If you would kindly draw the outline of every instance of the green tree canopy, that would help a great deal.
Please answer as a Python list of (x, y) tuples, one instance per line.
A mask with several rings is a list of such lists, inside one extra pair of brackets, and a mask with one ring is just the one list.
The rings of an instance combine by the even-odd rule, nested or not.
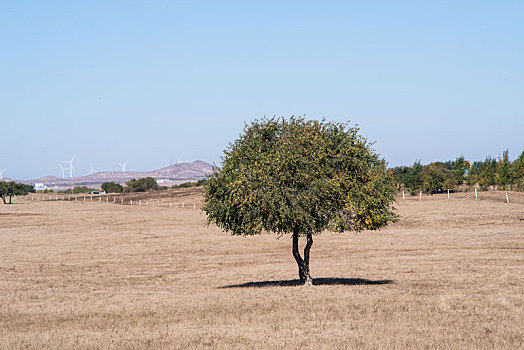
[(410, 191), (411, 195), (413, 195), (418, 191), (423, 189), (424, 182), (423, 177), (423, 167), (420, 163), (420, 161), (416, 161), (411, 168), (407, 173), (405, 177), (405, 185)]
[(505, 150), (502, 155), (499, 159), (497, 163), (497, 172), (495, 180), (497, 185), (504, 189), (505, 189), (507, 185), (511, 184), (514, 180), (513, 176), (512, 165), (509, 159), (509, 150)]
[(85, 193), (89, 193), (93, 191), (96, 191), (96, 189), (85, 187), (87, 186), (76, 186), (76, 187), (65, 190), (64, 193), (70, 193), (74, 194)]
[(512, 171), (514, 178), (514, 182), (516, 186), (516, 188), (520, 190), (524, 190), (524, 150), (517, 159), (513, 162), (512, 167)]
[(145, 177), (147, 178), (133, 179), (131, 180), (126, 183), (125, 191), (128, 192), (144, 192), (152, 190), (157, 190), (159, 187), (155, 179), (151, 177)]
[[(293, 235), (292, 251), (299, 268), (299, 278), (304, 283), (311, 284), (312, 280), (309, 271), (309, 253), (313, 241), (312, 236), (326, 230), (341, 232), (348, 230), (356, 231), (378, 229), (397, 219), (393, 206), (395, 186), (386, 173), (385, 161), (379, 158), (365, 138), (358, 134), (359, 129), (344, 123), (308, 121), (300, 117), (292, 117), (288, 120), (275, 118), (259, 120), (245, 126), (243, 134), (226, 149), (221, 169), (215, 169), (206, 186), (203, 210), (208, 214), (208, 223), (213, 223), (235, 235), (251, 235), (263, 232), (271, 232)], [(298, 251), (299, 236), (305, 236), (307, 240), (303, 258)]]
[[(33, 187), (29, 185), (22, 184), (22, 183), (0, 181), (0, 196), (2, 199), (4, 204), (12, 204), (12, 197), (18, 195), (25, 195), (30, 192), (34, 192)], [(6, 199), (9, 197), (9, 200)]]
[(468, 170), (469, 172), (469, 162), (464, 159), (466, 158), (462, 155), (458, 157), (457, 157), (455, 161), (452, 163), (453, 168), (452, 170), (453, 176), (455, 180), (455, 185), (458, 186), (462, 185), (464, 181), (464, 175)]
[(123, 192), (123, 186), (117, 183), (113, 182), (105, 182), (101, 184), (101, 189), (107, 193), (119, 193)]
[(497, 164), (496, 160), (488, 156), (485, 161), (481, 164), (480, 171), (477, 177), (478, 184), (480, 185), (481, 189), (485, 190), (489, 189), (490, 186), (494, 186), (496, 184), (495, 180), (496, 178)]
[(442, 162), (434, 162), (424, 167), (423, 172), (423, 190), (431, 194), (437, 193), (442, 191), (444, 187), (444, 183), (449, 176), (452, 176), (450, 170), (448, 170)]
[(406, 181), (406, 177), (407, 177), (411, 169), (410, 167), (406, 166), (398, 166), (393, 168), (389, 169), (388, 173), (393, 179), (397, 187), (397, 190), (401, 190), (403, 185), (405, 186)]

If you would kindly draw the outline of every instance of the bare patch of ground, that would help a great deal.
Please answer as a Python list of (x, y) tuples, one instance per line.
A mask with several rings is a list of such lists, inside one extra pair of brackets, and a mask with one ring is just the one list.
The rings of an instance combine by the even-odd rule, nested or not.
[(510, 203), (505, 203), (505, 192), (480, 192), (476, 201), (473, 193), (431, 196), (400, 198), (397, 205), (402, 220), (387, 229), (374, 232), (332, 234), (328, 232), (316, 237), (312, 250), (311, 271), (317, 285), (309, 287), (296, 286), (297, 268), (291, 253), (291, 242), (288, 236), (263, 235), (252, 237), (233, 237), (213, 226), (205, 227), (206, 218), (198, 209), (202, 194), (194, 189), (153, 194), (127, 194), (122, 198), (144, 201), (141, 206), (120, 205), (106, 200), (44, 201), (17, 199), (14, 205), (0, 205), (0, 348), (65, 348), (95, 349), (118, 348), (365, 348), (523, 348), (524, 338), (524, 194), (510, 192)]

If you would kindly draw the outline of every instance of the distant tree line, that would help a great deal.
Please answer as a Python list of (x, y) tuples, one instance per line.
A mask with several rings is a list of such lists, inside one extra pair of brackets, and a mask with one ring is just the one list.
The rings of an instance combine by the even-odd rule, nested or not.
[(489, 156), (483, 161), (476, 161), (472, 163), (466, 160), (462, 154), (453, 161), (435, 162), (423, 166), (418, 160), (411, 166), (400, 166), (388, 169), (389, 173), (396, 185), (398, 190), (406, 189), (413, 195), (421, 191), (432, 194), (439, 193), (449, 190), (454, 191), (461, 187), (466, 188), (477, 186), (482, 190), (496, 189), (524, 191), (524, 151), (512, 163), (509, 158), (509, 151), (505, 150), (497, 160)]
[(145, 177), (147, 178), (133, 179), (129, 181), (123, 186), (117, 183), (113, 182), (104, 182), (101, 186), (102, 190), (108, 193), (136, 192), (144, 192), (162, 189), (157, 183), (155, 179), (151, 177)]
[(206, 179), (202, 179), (195, 182), (187, 182), (172, 186), (173, 189), (182, 188), (198, 187), (203, 186), (207, 183), (208, 180)]
[(70, 194), (89, 193), (93, 191), (96, 191), (96, 189), (91, 188), (84, 186), (76, 186), (76, 187), (62, 191), (63, 193)]
[[(159, 186), (154, 178), (150, 177), (145, 178), (129, 180), (124, 186), (114, 182), (104, 182), (101, 186), (102, 190), (108, 193), (137, 192), (143, 192), (159, 190), (164, 190), (168, 187)], [(194, 182), (186, 182), (178, 185), (174, 185), (171, 187), (175, 189), (180, 188), (185, 188), (203, 186), (207, 180), (203, 179)]]
[[(399, 191), (405, 189), (413, 195), (421, 191), (432, 194), (444, 192), (448, 190), (453, 191), (462, 188), (466, 189), (476, 186), (482, 190), (495, 189), (524, 191), (524, 151), (512, 162), (509, 158), (509, 151), (505, 150), (498, 159), (487, 156), (485, 160), (471, 163), (462, 155), (453, 160), (449, 160), (445, 162), (434, 162), (423, 166), (418, 160), (411, 166), (399, 166), (388, 169), (389, 175)], [(103, 182), (100, 188), (107, 193), (138, 192), (144, 192), (164, 189), (168, 188), (159, 186), (153, 177), (129, 180), (124, 186), (114, 182)], [(14, 182), (0, 181), (0, 195), (4, 204), (12, 204), (12, 197), (16, 195), (24, 195), (35, 192), (32, 186)], [(207, 184), (208, 179), (202, 179), (196, 182), (188, 182), (172, 186), (172, 188), (185, 188), (203, 186)], [(97, 190), (84, 186), (79, 186), (60, 192), (73, 194), (82, 193), (89, 193)]]

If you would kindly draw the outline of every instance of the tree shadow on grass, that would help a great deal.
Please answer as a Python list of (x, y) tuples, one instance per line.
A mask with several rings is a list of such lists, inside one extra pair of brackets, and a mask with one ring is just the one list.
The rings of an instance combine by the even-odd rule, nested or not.
[[(348, 286), (363, 285), (378, 285), (391, 284), (395, 282), (392, 280), (370, 280), (358, 278), (313, 278), (313, 285), (317, 286), (326, 285), (344, 285)], [(267, 281), (249, 282), (241, 284), (233, 285), (227, 285), (218, 288), (251, 288), (274, 287), (284, 287), (303, 286), (297, 278), (293, 280), (285, 280)]]

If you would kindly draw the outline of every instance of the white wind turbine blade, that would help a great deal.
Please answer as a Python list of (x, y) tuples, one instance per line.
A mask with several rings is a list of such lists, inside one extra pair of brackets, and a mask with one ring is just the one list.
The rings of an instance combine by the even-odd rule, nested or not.
[(93, 168), (92, 163), (90, 163), (90, 169), (88, 173), (90, 175), (92, 175), (97, 171)]
[(121, 166), (121, 170), (122, 172), (126, 172), (126, 166), (128, 163), (128, 161), (127, 161), (123, 163), (117, 162), (118, 165)]
[(60, 164), (62, 163), (58, 163), (59, 166), (61, 171), (60, 176), (62, 178), (66, 177), (64, 176), (64, 172), (65, 168)]

